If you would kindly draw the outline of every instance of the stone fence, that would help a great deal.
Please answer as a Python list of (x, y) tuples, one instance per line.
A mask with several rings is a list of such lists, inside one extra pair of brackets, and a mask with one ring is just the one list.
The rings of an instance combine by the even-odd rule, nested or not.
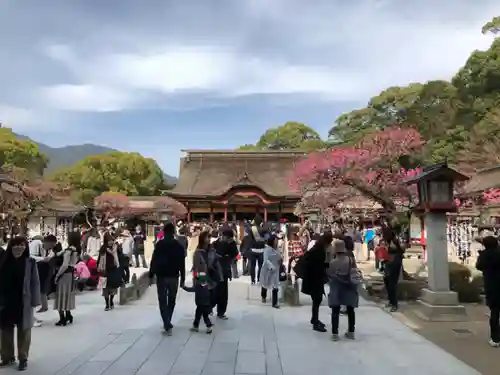
[(140, 299), (145, 293), (149, 286), (149, 275), (147, 269), (131, 269), (131, 282), (124, 286), (119, 288), (119, 304), (124, 305), (132, 301)]

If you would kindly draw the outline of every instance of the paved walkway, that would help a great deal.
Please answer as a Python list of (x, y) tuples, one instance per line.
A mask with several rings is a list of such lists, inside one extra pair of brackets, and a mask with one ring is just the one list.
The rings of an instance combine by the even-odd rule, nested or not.
[[(231, 284), (228, 321), (217, 321), (213, 335), (189, 332), (193, 314), (193, 295), (180, 291), (174, 321), (174, 336), (168, 337), (161, 333), (161, 324), (156, 305), (156, 295), (154, 287), (139, 302), (126, 306), (118, 306), (114, 311), (104, 312), (102, 299), (97, 292), (79, 296), (74, 325), (62, 328), (52, 326), (56, 319), (55, 312), (45, 315), (46, 325), (34, 329), (30, 367), (27, 374), (46, 375), (217, 375), (252, 374), (256, 375), (353, 374), (441, 375), (445, 374), (464, 375), (478, 375), (477, 372), (418, 335), (373, 304), (364, 301), (357, 311), (357, 341), (330, 342), (328, 334), (314, 333), (308, 324), (310, 307), (284, 307), (279, 310), (260, 304), (257, 287), (249, 294), (253, 297), (248, 301), (248, 280), (241, 278)], [(325, 306), (321, 311), (323, 322), (329, 322), (328, 310)], [(341, 326), (344, 330), (347, 322), (342, 318)]]

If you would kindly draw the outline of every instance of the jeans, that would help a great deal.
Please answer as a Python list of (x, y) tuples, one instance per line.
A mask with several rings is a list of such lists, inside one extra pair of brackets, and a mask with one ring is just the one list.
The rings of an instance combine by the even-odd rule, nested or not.
[(397, 292), (398, 282), (398, 278), (389, 276), (385, 276), (384, 279), (384, 283), (386, 290), (388, 298), (388, 302), (391, 307), (397, 308), (398, 306)]
[(235, 278), (239, 278), (239, 275), (237, 259), (236, 261), (235, 259), (231, 265), (231, 270), (232, 278), (237, 279)]
[[(124, 280), (125, 284), (131, 283), (130, 282), (130, 259), (128, 256), (124, 256), (124, 259), (122, 269), (123, 267)], [(144, 261), (143, 261), (144, 263), (146, 262)], [(137, 262), (137, 259), (136, 260)]]
[[(272, 289), (272, 306), (277, 306), (278, 304), (278, 296), (279, 290), (277, 289)], [(267, 296), (267, 289), (262, 287), (261, 290), (261, 298), (264, 300), (266, 300)]]
[(311, 324), (313, 324), (314, 325), (320, 323), (319, 316), (319, 308), (322, 302), (323, 296), (320, 291), (320, 293), (312, 294), (311, 297), (312, 301), (312, 305)]
[(148, 266), (145, 258), (145, 254), (144, 253), (140, 254), (134, 254), (135, 260), (135, 264), (137, 268), (141, 268), (139, 260), (143, 261), (142, 262), (142, 268), (148, 268)]
[(202, 307), (198, 306), (196, 308), (194, 321), (193, 322), (193, 327), (194, 327), (198, 328), (200, 323), (202, 317), (207, 328), (211, 327), (213, 325), (210, 319), (209, 315), (209, 311), (208, 311)]
[(249, 272), (248, 268), (249, 268), (248, 262), (249, 264), (248, 259), (247, 257), (242, 257), (242, 261), (243, 275), (248, 275), (248, 270)]
[(497, 343), (500, 343), (500, 308), (498, 307), (490, 307), (490, 317), (489, 321), (490, 327), (490, 336), (491, 340)]
[(170, 329), (173, 327), (171, 321), (175, 307), (176, 301), (176, 297), (178, 290), (179, 285), (179, 281), (178, 277), (172, 278), (159, 277), (156, 282), (157, 286), (158, 298), (160, 312), (163, 322), (165, 329)]
[[(341, 307), (339, 306), (335, 306), (330, 310), (332, 310), (331, 319), (332, 330), (332, 334), (338, 334), (339, 322), (340, 313)], [(354, 307), (350, 306), (346, 306), (346, 310), (348, 321), (348, 332), (353, 333), (355, 329), (355, 314)]]
[[(257, 278), (257, 282), (260, 281), (260, 276), (261, 270), (263, 263), (263, 253), (256, 253), (252, 252), (250, 258), (250, 269), (251, 283), (255, 283)], [(256, 276), (256, 265), (258, 269)]]
[(228, 279), (224, 279), (224, 280), (217, 284), (214, 293), (215, 293), (213, 307), (217, 306), (217, 316), (221, 317), (225, 316), (227, 310), (228, 300)]

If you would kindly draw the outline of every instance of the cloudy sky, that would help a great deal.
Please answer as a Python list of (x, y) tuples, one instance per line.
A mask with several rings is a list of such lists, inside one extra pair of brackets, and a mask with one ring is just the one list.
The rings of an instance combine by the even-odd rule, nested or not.
[(494, 0), (143, 0), (0, 0), (0, 121), (21, 133), (53, 146), (91, 142), (155, 157), (167, 173), (177, 175), (179, 151), (185, 148), (233, 148), (244, 143), (252, 143), (268, 128), (290, 121), (300, 121), (312, 126), (325, 136), (339, 114), (364, 105), (369, 98), (388, 86), (432, 79), (448, 79), (462, 65), (472, 50), (487, 48), (492, 39), (481, 34), (481, 26), (495, 15), (500, 15), (500, 1)]

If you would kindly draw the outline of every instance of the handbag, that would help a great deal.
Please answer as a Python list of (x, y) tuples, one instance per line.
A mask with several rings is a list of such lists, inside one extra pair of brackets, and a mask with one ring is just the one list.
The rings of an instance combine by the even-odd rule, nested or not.
[(350, 261), (350, 269), (349, 278), (350, 282), (354, 285), (358, 285), (362, 283), (363, 279), (362, 273), (360, 269), (356, 266), (355, 267), (355, 262), (353, 262), (351, 258)]
[(282, 282), (286, 281), (287, 279), (286, 267), (285, 266), (282, 262), (280, 265), (279, 272), (279, 281)]
[(107, 277), (102, 277), (102, 275), (99, 279), (98, 285), (98, 289), (101, 290), (105, 289), (107, 286)]

